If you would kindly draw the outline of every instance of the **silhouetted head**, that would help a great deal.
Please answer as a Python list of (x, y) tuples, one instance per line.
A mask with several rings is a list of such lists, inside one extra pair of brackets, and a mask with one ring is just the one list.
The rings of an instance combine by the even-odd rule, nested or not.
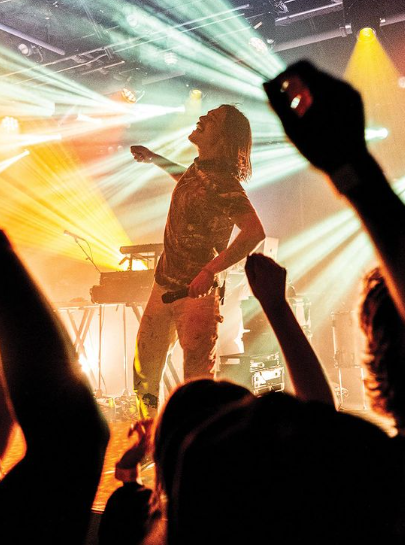
[(379, 413), (391, 415), (395, 420), (399, 430), (404, 430), (405, 426), (405, 327), (390, 295), (380, 269), (377, 267), (369, 272), (365, 277), (363, 283), (363, 293), (360, 314), (360, 325), (366, 336), (366, 352), (365, 361), (369, 374), (366, 384), (373, 408)]
[(215, 416), (231, 404), (247, 397), (252, 398), (253, 394), (244, 387), (228, 381), (216, 381), (208, 379), (199, 379), (186, 382), (175, 389), (160, 412), (155, 431), (154, 448), (154, 457), (156, 465), (157, 482), (167, 495), (171, 493), (173, 475), (176, 467), (180, 448), (185, 437), (206, 421)]
[(291, 545), (308, 541), (315, 545), (340, 544), (347, 538), (373, 544), (390, 539), (397, 520), (399, 499), (402, 490), (401, 477), (396, 471), (398, 462), (391, 439), (379, 428), (359, 418), (337, 412), (331, 407), (316, 402), (304, 403), (284, 393), (270, 393), (261, 397), (236, 403), (226, 412), (208, 422), (186, 438), (180, 453), (168, 513), (168, 543), (178, 545), (221, 545), (226, 542), (235, 545), (262, 545), (268, 543)]

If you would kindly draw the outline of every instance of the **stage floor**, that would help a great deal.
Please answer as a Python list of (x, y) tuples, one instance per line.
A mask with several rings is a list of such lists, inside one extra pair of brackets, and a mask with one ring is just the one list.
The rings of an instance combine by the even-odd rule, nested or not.
[[(103, 471), (98, 489), (93, 506), (94, 511), (103, 511), (106, 503), (109, 497), (114, 490), (119, 487), (121, 483), (114, 478), (115, 463), (121, 456), (126, 449), (127, 445), (127, 434), (131, 422), (109, 422), (111, 436), (104, 463)], [(2, 460), (2, 467), (3, 474), (8, 472), (23, 456), (25, 451), (25, 442), (21, 431), (19, 427), (15, 427), (12, 438), (6, 453)], [(152, 487), (154, 483), (154, 475), (153, 466), (150, 465), (145, 467), (142, 473), (142, 477), (145, 485)]]
[[(93, 506), (94, 512), (102, 512), (109, 497), (114, 490), (120, 486), (120, 482), (116, 481), (114, 476), (115, 464), (127, 447), (127, 435), (131, 420), (126, 421), (121, 421), (109, 422), (111, 436), (105, 459), (103, 470), (100, 482)], [(15, 427), (12, 438), (6, 453), (2, 461), (2, 468), (3, 473), (7, 473), (24, 455), (25, 447), (24, 439), (20, 428)], [(369, 410), (363, 411), (350, 411), (351, 413), (370, 421), (382, 428), (390, 435), (394, 434), (393, 426), (391, 421), (377, 415)], [(153, 465), (143, 467), (142, 476), (145, 486), (153, 487), (154, 481), (154, 470)]]

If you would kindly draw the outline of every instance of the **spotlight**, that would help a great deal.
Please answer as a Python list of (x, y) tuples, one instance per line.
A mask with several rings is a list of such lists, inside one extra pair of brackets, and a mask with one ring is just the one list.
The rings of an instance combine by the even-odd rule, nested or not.
[(405, 76), (400, 76), (402, 77), (399, 77), (398, 81), (398, 85), (401, 89), (405, 89)]
[(352, 33), (359, 39), (364, 42), (368, 42), (373, 41), (384, 17), (385, 4), (384, 0), (377, 1), (375, 0), (344, 0), (345, 26), (351, 29)]
[(176, 65), (178, 61), (178, 58), (175, 52), (171, 51), (166, 51), (164, 54), (164, 62), (168, 65)]
[(0, 124), (2, 132), (9, 133), (14, 133), (14, 134), (19, 132), (20, 127), (18, 119), (14, 118), (15, 117), (6, 116), (1, 120)]
[(271, 4), (272, 3), (277, 14), (278, 15), (285, 14), (289, 12), (287, 5), (282, 1), (280, 0), (272, 0)]
[(251, 37), (249, 41), (249, 45), (259, 53), (263, 54), (267, 53), (268, 49), (268, 48), (265, 42), (261, 39), (257, 37)]
[(133, 12), (128, 14), (126, 17), (127, 23), (133, 28), (137, 27), (139, 22), (138, 14), (134, 11)]
[(35, 56), (39, 57), (40, 61), (43, 62), (43, 55), (40, 47), (37, 46), (32, 44), (28, 44), (23, 42), (18, 45), (18, 49), (23, 56), (28, 57)]
[(125, 86), (118, 89), (117, 90), (106, 95), (112, 102), (119, 104), (121, 108), (124, 107), (123, 104), (130, 105), (132, 106), (140, 101), (146, 92), (142, 90), (137, 90), (127, 86)]
[(132, 104), (136, 103), (137, 99), (135, 92), (127, 88), (123, 88), (121, 91), (121, 95), (125, 102), (132, 103)]
[(376, 128), (374, 127), (369, 127), (365, 129), (365, 137), (367, 142), (378, 141), (386, 139), (389, 135), (389, 132), (387, 128), (383, 127)]
[(192, 100), (197, 100), (195, 101), (201, 100), (202, 96), (202, 91), (198, 89), (194, 89), (190, 91), (189, 95)]
[(368, 43), (374, 41), (376, 38), (376, 32), (374, 28), (368, 27), (364, 27), (359, 31), (358, 36), (358, 40), (362, 42), (363, 43)]
[[(266, 43), (272, 45), (275, 41), (276, 33), (275, 18), (277, 16), (273, 8), (273, 10), (261, 15), (260, 19), (257, 23), (253, 25), (253, 29), (256, 30), (261, 37), (264, 44)], [(259, 50), (252, 41), (260, 40), (260, 38), (252, 38), (249, 44), (257, 50)]]
[(18, 45), (18, 49), (22, 55), (29, 57), (30, 56), (34, 53), (34, 47), (30, 44), (22, 43)]

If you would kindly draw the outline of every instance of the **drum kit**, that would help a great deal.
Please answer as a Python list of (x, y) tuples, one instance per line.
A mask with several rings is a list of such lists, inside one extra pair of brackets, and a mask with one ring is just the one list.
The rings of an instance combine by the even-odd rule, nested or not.
[(367, 410), (366, 395), (364, 381), (364, 369), (361, 364), (361, 359), (362, 347), (360, 334), (355, 311), (331, 312), (334, 352), (334, 365), (337, 370), (338, 382), (335, 386), (335, 390), (339, 403), (339, 409), (346, 410)]
[(250, 368), (252, 388), (254, 396), (259, 396), (270, 391), (283, 391), (285, 386), (284, 379), (284, 366), (280, 362), (280, 357), (278, 352), (270, 355), (264, 358), (260, 357), (252, 358), (250, 362)]

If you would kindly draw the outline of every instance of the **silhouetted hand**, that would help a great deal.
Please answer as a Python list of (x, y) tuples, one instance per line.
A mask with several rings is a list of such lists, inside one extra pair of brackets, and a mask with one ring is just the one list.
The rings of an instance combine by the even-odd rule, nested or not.
[(135, 422), (131, 427), (128, 433), (128, 438), (131, 438), (132, 444), (117, 463), (117, 466), (123, 469), (130, 469), (135, 467), (149, 452), (151, 448), (151, 435), (153, 424), (153, 419), (146, 419), (144, 420)]
[[(6, 450), (11, 434), (12, 429), (15, 422), (14, 417), (12, 413), (11, 401), (8, 394), (4, 377), (0, 361), (0, 461)], [(1, 464), (0, 466), (0, 479), (1, 477)]]
[(271, 105), (283, 124), (286, 133), (302, 154), (314, 165), (327, 173), (332, 174), (342, 166), (357, 160), (367, 154), (365, 138), (365, 125), (363, 105), (360, 94), (348, 84), (321, 71), (306, 60), (294, 64), (274, 79), (263, 84)]
[(287, 304), (286, 299), (286, 269), (277, 264), (274, 260), (261, 254), (256, 253), (248, 256), (245, 267), (246, 274), (253, 293), (262, 305), (269, 312), (275, 311), (281, 307)]

